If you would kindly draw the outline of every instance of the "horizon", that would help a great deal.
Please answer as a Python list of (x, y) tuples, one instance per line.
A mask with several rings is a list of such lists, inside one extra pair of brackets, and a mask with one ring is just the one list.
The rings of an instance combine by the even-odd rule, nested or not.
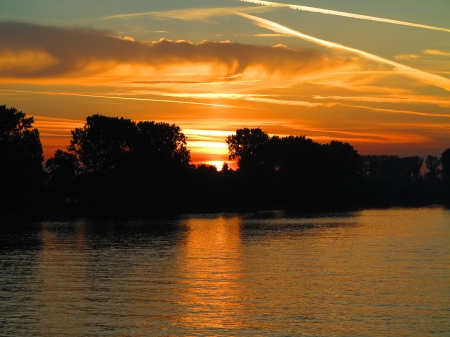
[(450, 45), (448, 19), (450, 4), (432, 0), (425, 5), (418, 1), (380, 1), (373, 5), (353, 0), (336, 2), (311, 0), (270, 3), (262, 1), (214, 1), (198, 0), (187, 3), (177, 0), (149, 4), (137, 0), (126, 2), (96, 0), (88, 4), (74, 3), (61, 5), (55, 0), (41, 2), (4, 0), (1, 5), (0, 26), (4, 33), (0, 37), (0, 103), (35, 117), (34, 127), (39, 129), (46, 159), (52, 157), (56, 149), (65, 149), (70, 142), (70, 130), (83, 125), (86, 117), (95, 114), (136, 120), (151, 120), (179, 125), (187, 138), (193, 164), (208, 163), (221, 168), (223, 161), (236, 169), (236, 162), (229, 161), (225, 138), (240, 128), (260, 128), (272, 136), (306, 136), (321, 144), (336, 140), (349, 143), (362, 155), (371, 154), (437, 156), (450, 146)]

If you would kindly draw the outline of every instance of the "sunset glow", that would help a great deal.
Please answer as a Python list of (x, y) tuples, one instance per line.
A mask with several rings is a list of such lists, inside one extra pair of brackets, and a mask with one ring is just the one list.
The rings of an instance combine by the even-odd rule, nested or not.
[(34, 2), (26, 0), (27, 6), (19, 6), (11, 0), (2, 2), (0, 25), (0, 103), (15, 107), (35, 118), (35, 126), (39, 129), (46, 159), (50, 158), (57, 148), (66, 149), (71, 137), (70, 131), (83, 125), (87, 116), (94, 114), (123, 117), (134, 120), (153, 120), (178, 124), (186, 136), (193, 164), (207, 163), (221, 169), (224, 162), (236, 169), (236, 164), (229, 161), (226, 137), (242, 127), (259, 127), (271, 135), (304, 135), (320, 142), (339, 140), (351, 143), (361, 154), (437, 155), (450, 145), (450, 49), (448, 19), (449, 3), (431, 3), (425, 8), (417, 1), (408, 1), (408, 13), (403, 10), (404, 1), (382, 1), (375, 4), (361, 4), (351, 0), (344, 0), (330, 8), (326, 1), (292, 1), (288, 3), (246, 0), (199, 1), (195, 6), (176, 0), (166, 3), (126, 6), (120, 3), (81, 10), (79, 4), (69, 4), (63, 13), (55, 8), (56, 0), (46, 0), (47, 10), (38, 10)]

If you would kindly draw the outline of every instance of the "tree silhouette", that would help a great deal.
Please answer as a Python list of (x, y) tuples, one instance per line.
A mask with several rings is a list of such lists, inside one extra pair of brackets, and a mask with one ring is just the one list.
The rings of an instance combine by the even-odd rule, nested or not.
[(445, 187), (447, 195), (447, 200), (449, 200), (450, 198), (450, 148), (447, 148), (441, 155), (441, 160), (443, 180)]
[[(128, 119), (96, 115), (86, 117), (86, 123), (82, 128), (78, 128), (72, 131), (72, 137), (68, 150), (81, 164), (78, 180), (83, 187), (84, 195), (83, 199), (90, 204), (95, 204), (100, 207), (146, 208), (150, 205), (168, 206), (176, 195), (173, 191), (182, 187), (184, 182), (183, 178), (189, 168), (190, 153), (186, 146), (186, 138), (177, 125), (150, 121), (136, 123)], [(59, 152), (59, 160), (70, 159), (63, 156), (64, 152)], [(59, 167), (55, 172), (62, 172)]]
[(434, 180), (437, 178), (440, 173), (440, 171), (441, 159), (436, 156), (428, 155), (426, 159), (425, 158), (426, 167), (430, 171), (426, 173), (426, 177), (429, 179)]
[(128, 164), (133, 150), (137, 140), (136, 124), (130, 120), (122, 118), (116, 118), (99, 115), (94, 115), (86, 118), (86, 124), (81, 128), (77, 128), (72, 131), (72, 139), (68, 148), (69, 152), (74, 154), (83, 165), (83, 171), (92, 173), (111, 174), (115, 169), (119, 169)]
[(159, 123), (152, 121), (146, 121), (137, 123), (137, 128), (139, 133), (139, 137), (136, 146), (137, 151), (139, 151), (139, 155), (143, 157), (150, 157), (157, 161), (167, 163), (171, 162), (179, 164), (188, 164), (190, 160), (190, 152), (186, 147), (186, 136), (181, 131), (180, 127), (174, 124), (170, 124), (161, 122)]
[(418, 156), (414, 156), (401, 158), (402, 157), (391, 155), (370, 155), (368, 156), (363, 156), (363, 177), (365, 178), (364, 195), (368, 203), (379, 202), (389, 204), (398, 201), (410, 202), (423, 200), (424, 189), (420, 172), (424, 159)]
[[(24, 205), (31, 206), (37, 202), (42, 182), (43, 172), (42, 166), (43, 154), (38, 130), (31, 125), (34, 123), (33, 117), (26, 117), (26, 114), (12, 107), (7, 109), (5, 104), (0, 107), (0, 157), (2, 160), (0, 167), (0, 200), (1, 206), (7, 209), (14, 206), (20, 207)], [(20, 200), (19, 204), (16, 203)]]
[(423, 177), (421, 171), (424, 159), (418, 156), (403, 157), (388, 155), (360, 156), (352, 145), (338, 141), (321, 144), (303, 136), (271, 137), (260, 129), (242, 128), (226, 138), (230, 159), (237, 159), (238, 171), (232, 171), (225, 162), (220, 173), (215, 166), (204, 164), (190, 166), (190, 152), (187, 148), (187, 139), (178, 125), (151, 121), (135, 122), (124, 118), (95, 115), (87, 117), (85, 125), (72, 131), (72, 137), (67, 151), (57, 150), (54, 156), (46, 162), (47, 177), (42, 168), (43, 155), (38, 130), (32, 127), (33, 118), (3, 104), (0, 108), (0, 208), (15, 210), (39, 205), (39, 200), (46, 200), (42, 187), (45, 177), (55, 205), (62, 202), (66, 196), (79, 198), (82, 205), (94, 209), (169, 211), (193, 210), (244, 210), (283, 206), (296, 208), (306, 206), (351, 204), (364, 205), (443, 201), (450, 196), (450, 149), (445, 150), (440, 157), (428, 155), (425, 162), (429, 172)]
[(448, 148), (441, 154), (441, 158), (442, 170), (443, 174), (450, 178), (450, 148)]
[(258, 202), (303, 204), (304, 203), (342, 202), (350, 199), (357, 189), (361, 173), (361, 166), (360, 157), (357, 152), (350, 144), (337, 141), (333, 141), (328, 144), (320, 144), (303, 136), (291, 136), (281, 138), (277, 136), (270, 137), (260, 129), (238, 129), (234, 135), (230, 135), (226, 140), (229, 150), (229, 159), (238, 159), (239, 172), (242, 176), (240, 186), (245, 188), (246, 196)]
[(54, 157), (47, 160), (45, 166), (49, 174), (48, 182), (51, 188), (55, 189), (59, 198), (64, 197), (74, 197), (74, 193), (76, 193), (76, 179), (79, 174), (81, 169), (79, 161), (75, 155), (58, 149), (55, 153)]
[(229, 160), (238, 159), (238, 166), (241, 172), (245, 175), (256, 175), (260, 173), (265, 169), (270, 169), (270, 165), (269, 162), (272, 157), (268, 150), (270, 136), (259, 128), (253, 129), (243, 128), (245, 129), (238, 129), (234, 135), (231, 135), (226, 138), (226, 142), (229, 150)]

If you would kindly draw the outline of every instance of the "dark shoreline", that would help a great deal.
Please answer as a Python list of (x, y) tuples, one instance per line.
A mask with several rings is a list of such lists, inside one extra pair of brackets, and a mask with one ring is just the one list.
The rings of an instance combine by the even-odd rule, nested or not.
[(231, 207), (219, 208), (189, 208), (177, 210), (113, 210), (95, 210), (69, 207), (62, 209), (48, 209), (40, 211), (26, 212), (0, 212), (0, 225), (12, 221), (23, 221), (27, 222), (40, 221), (48, 219), (69, 219), (85, 217), (90, 218), (110, 218), (127, 219), (131, 218), (162, 219), (176, 219), (184, 215), (231, 214), (229, 213), (239, 214), (260, 213), (281, 211), (291, 214), (301, 215), (307, 217), (321, 214), (325, 215), (330, 213), (347, 213), (365, 210), (379, 210), (397, 208), (413, 209), (427, 207), (445, 207), (450, 209), (450, 201), (445, 202), (434, 202), (382, 204), (371, 205), (365, 204), (352, 204), (314, 205), (295, 206), (281, 205), (268, 205), (264, 207), (249, 207), (235, 208)]

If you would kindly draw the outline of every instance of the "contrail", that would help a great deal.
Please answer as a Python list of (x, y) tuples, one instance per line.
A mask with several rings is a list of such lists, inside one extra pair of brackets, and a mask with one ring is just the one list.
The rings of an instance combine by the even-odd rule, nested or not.
[(258, 6), (253, 7), (248, 7), (244, 8), (240, 7), (211, 8), (192, 8), (186, 9), (174, 10), (155, 12), (142, 12), (126, 14), (120, 14), (101, 18), (106, 20), (111, 19), (126, 19), (139, 17), (146, 16), (150, 16), (156, 18), (167, 18), (178, 19), (186, 21), (205, 21), (211, 17), (220, 17), (229, 15), (233, 11), (249, 12), (258, 13), (269, 11), (272, 9), (263, 8)]
[(321, 96), (317, 95), (312, 97), (315, 99), (320, 100), (332, 99), (333, 100), (356, 101), (366, 102), (381, 103), (394, 103), (417, 104), (429, 104), (443, 106), (450, 106), (450, 100), (443, 100), (432, 98), (406, 98), (398, 97), (400, 98), (392, 97), (368, 97), (358, 96), (354, 97), (350, 96)]
[(339, 105), (352, 108), (368, 109), (369, 110), (382, 112), (386, 113), (401, 114), (415, 115), (420, 116), (433, 117), (450, 118), (450, 114), (433, 113), (417, 112), (418, 111), (401, 110), (393, 109), (379, 108), (367, 106), (352, 105), (346, 104), (339, 104)]
[(350, 13), (331, 10), (312, 7), (303, 6), (287, 4), (266, 1), (252, 0), (239, 0), (242, 2), (246, 2), (265, 6), (274, 7), (282, 7), (297, 10), (317, 13), (333, 15), (352, 18), (373, 21), (401, 25), (433, 30), (448, 32), (450, 32), (450, 29), (443, 28), (425, 25), (395, 20), (383, 18)]
[(19, 90), (4, 90), (0, 90), (0, 91), (5, 92), (26, 93), (48, 95), (61, 95), (65, 96), (88, 97), (96, 98), (117, 99), (122, 100), (143, 101), (162, 102), (195, 105), (199, 105), (208, 106), (229, 108), (250, 109), (255, 109), (259, 110), (258, 108), (246, 107), (229, 105), (204, 103), (173, 100), (142, 98), (123, 97), (117, 96), (106, 96), (102, 95), (82, 94), (68, 93), (54, 92), (31, 91)]
[(249, 19), (256, 23), (259, 26), (273, 31), (279, 33), (288, 34), (325, 47), (348, 51), (359, 55), (368, 60), (374, 61), (390, 65), (397, 69), (402, 74), (408, 77), (419, 80), (425, 83), (439, 87), (450, 92), (450, 79), (422, 71), (384, 58), (361, 50), (336, 43), (324, 40), (307, 35), (271, 21), (248, 14), (236, 12), (236, 14)]
[(340, 105), (340, 103), (316, 103), (305, 101), (280, 100), (276, 99), (265, 98), (253, 97), (247, 97), (249, 98), (244, 98), (244, 100), (249, 101), (259, 102), (273, 104), (292, 106), (314, 107), (331, 107), (336, 105)]

